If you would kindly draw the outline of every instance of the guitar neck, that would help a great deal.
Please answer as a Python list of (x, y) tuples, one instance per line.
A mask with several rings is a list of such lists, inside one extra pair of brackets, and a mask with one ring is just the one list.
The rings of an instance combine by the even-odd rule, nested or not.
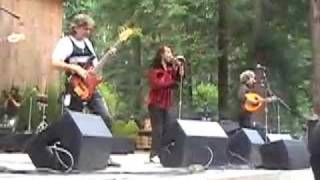
[(111, 46), (110, 50), (109, 50), (103, 55), (95, 68), (95, 71), (101, 73), (103, 68), (112, 58), (111, 58), (113, 55), (112, 49), (115, 48), (116, 48), (120, 45), (121, 41), (119, 40), (112, 46)]

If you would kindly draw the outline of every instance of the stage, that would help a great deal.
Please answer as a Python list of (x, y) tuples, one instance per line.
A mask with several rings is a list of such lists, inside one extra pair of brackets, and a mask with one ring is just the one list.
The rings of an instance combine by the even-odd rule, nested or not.
[(37, 171), (33, 165), (27, 154), (19, 153), (4, 153), (0, 154), (0, 179), (18, 179), (31, 180), (44, 179), (48, 180), (53, 179), (66, 179), (70, 180), (74, 179), (81, 180), (79, 179), (88, 180), (107, 180), (148, 179), (174, 179), (193, 180), (197, 179), (201, 180), (204, 179), (209, 180), (213, 179), (226, 180), (237, 180), (239, 179), (254, 180), (313, 180), (313, 175), (311, 169), (295, 170), (265, 170), (261, 169), (257, 170), (251, 170), (246, 167), (226, 167), (227, 169), (222, 168), (216, 169), (212, 169), (196, 172), (186, 168), (163, 168), (160, 163), (148, 163), (148, 153), (140, 151), (133, 154), (121, 155), (111, 155), (113, 160), (121, 164), (121, 168), (113, 167), (108, 167), (104, 170), (85, 173), (75, 173), (67, 174), (45, 171)]

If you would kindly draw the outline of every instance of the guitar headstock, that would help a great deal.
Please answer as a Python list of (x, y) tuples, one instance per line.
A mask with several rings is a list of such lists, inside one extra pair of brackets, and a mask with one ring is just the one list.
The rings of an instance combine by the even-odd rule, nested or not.
[(127, 40), (130, 36), (137, 35), (141, 34), (141, 29), (139, 28), (126, 27), (122, 27), (121, 29), (120, 27), (119, 40), (121, 42), (123, 42)]

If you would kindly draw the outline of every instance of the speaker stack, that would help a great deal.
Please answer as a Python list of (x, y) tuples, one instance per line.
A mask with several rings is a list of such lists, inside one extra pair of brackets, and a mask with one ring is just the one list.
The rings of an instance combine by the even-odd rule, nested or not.
[(296, 169), (302, 169), (307, 168), (310, 166), (309, 159), (309, 152), (308, 152), (306, 144), (299, 140), (276, 140), (262, 145), (261, 150), (261, 154), (263, 161), (263, 166), (264, 168), (273, 169), (289, 169), (291, 170)]
[[(54, 123), (46, 129), (33, 137), (26, 149), (34, 165), (38, 168), (47, 168), (59, 170), (65, 170), (66, 168), (70, 168), (82, 171), (90, 171), (103, 169), (107, 167), (107, 161), (112, 148), (111, 146), (112, 140), (112, 136), (109, 130), (100, 116), (89, 114), (85, 114), (68, 110), (66, 110), (63, 115), (60, 121)], [(58, 152), (54, 150), (57, 148), (65, 150)]]
[[(264, 140), (264, 136), (262, 136), (265, 132), (255, 130), (255, 129), (240, 128), (236, 129), (237, 126), (232, 122), (222, 122), (222, 126), (229, 136), (228, 151), (229, 159), (230, 163), (235, 164), (247, 164), (253, 167), (260, 167), (270, 169), (299, 169), (308, 168), (310, 165), (309, 158), (310, 156), (308, 151), (307, 146), (304, 142), (299, 140), (295, 140), (288, 134), (267, 134), (266, 143)], [(315, 152), (319, 152), (319, 158), (320, 156), (320, 150), (319, 146), (315, 145), (311, 145)], [(318, 140), (319, 138), (313, 138), (309, 144), (320, 144)], [(318, 137), (320, 136), (314, 135), (314, 137)], [(320, 130), (320, 123), (319, 125), (318, 125)], [(312, 132), (314, 134), (317, 132)]]

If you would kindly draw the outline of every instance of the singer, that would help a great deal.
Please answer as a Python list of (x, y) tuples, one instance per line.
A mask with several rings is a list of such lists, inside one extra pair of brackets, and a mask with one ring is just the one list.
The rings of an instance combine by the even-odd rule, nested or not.
[(183, 56), (174, 57), (173, 53), (171, 48), (167, 46), (161, 46), (158, 50), (148, 73), (149, 88), (148, 107), (150, 117), (151, 121), (152, 133), (152, 141), (150, 154), (149, 159), (150, 162), (156, 162), (158, 158), (164, 135), (171, 125), (173, 125), (176, 121), (173, 115), (171, 107), (172, 107), (172, 102), (173, 90), (177, 85), (179, 81), (184, 75), (184, 71), (183, 64), (184, 60)]

